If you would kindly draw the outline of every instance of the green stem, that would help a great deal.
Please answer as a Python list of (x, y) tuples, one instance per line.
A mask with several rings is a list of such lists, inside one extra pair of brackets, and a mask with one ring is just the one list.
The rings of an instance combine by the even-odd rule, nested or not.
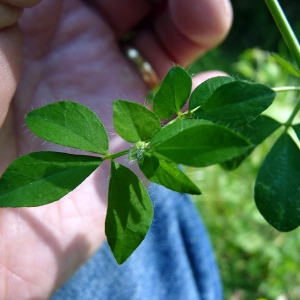
[(289, 118), (284, 125), (285, 127), (286, 132), (290, 126), (291, 126), (293, 121), (300, 109), (300, 99), (299, 97), (297, 105), (294, 108)]
[(125, 155), (129, 153), (130, 151), (130, 149), (128, 149), (115, 153), (106, 155), (104, 159), (105, 160), (109, 159), (111, 160)]
[(184, 118), (191, 118), (193, 117), (193, 113), (198, 109), (199, 109), (200, 106), (197, 107), (192, 110), (188, 110), (181, 114), (181, 117)]
[(299, 68), (300, 68), (300, 46), (297, 39), (280, 5), (277, 0), (265, 0), (269, 10), (271, 13), (287, 45)]
[(300, 87), (292, 86), (285, 86), (281, 87), (275, 87), (271, 89), (275, 92), (279, 92), (294, 91), (300, 91)]

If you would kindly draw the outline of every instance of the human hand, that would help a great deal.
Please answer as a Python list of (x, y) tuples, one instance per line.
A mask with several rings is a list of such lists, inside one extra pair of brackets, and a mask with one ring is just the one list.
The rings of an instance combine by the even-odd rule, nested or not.
[[(141, 22), (155, 9), (154, 0), (117, 0), (113, 1), (93, 0), (86, 1), (70, 0), (66, 1), (44, 0), (36, 6), (25, 10), (19, 22), (20, 31), (15, 23), (19, 17), (22, 8), (36, 4), (39, 0), (8, 0), (0, 2), (0, 65), (1, 90), (0, 97), (0, 149), (1, 153), (0, 174), (10, 162), (21, 154), (43, 150), (62, 150), (58, 147), (35, 138), (25, 127), (24, 115), (32, 109), (62, 99), (74, 100), (85, 104), (97, 113), (110, 133), (111, 152), (115, 152), (124, 146), (123, 141), (113, 134), (111, 115), (111, 104), (114, 99), (123, 98), (143, 103), (147, 89), (138, 72), (119, 50), (118, 41), (124, 34)], [(42, 207), (0, 210), (0, 299), (47, 299), (105, 240), (104, 227), (109, 165), (104, 164), (79, 187), (59, 201)], [(141, 26), (132, 42), (152, 65), (161, 79), (174, 63), (185, 65), (221, 41), (226, 34), (231, 22), (231, 9), (226, 0), (170, 0), (167, 8), (149, 19), (146, 27)], [(21, 64), (21, 35), (23, 48), (23, 60)]]

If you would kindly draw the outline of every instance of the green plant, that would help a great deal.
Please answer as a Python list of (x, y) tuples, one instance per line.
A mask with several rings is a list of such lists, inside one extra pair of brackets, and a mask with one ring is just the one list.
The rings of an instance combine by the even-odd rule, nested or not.
[[(220, 272), (223, 284), (224, 299), (276, 299), (283, 296), (287, 299), (299, 299), (299, 286), (300, 278), (298, 271), (299, 230), (295, 230), (288, 233), (284, 232), (279, 232), (267, 223), (259, 213), (253, 200), (254, 180), (262, 161), (278, 137), (281, 130), (279, 130), (257, 147), (253, 152), (236, 170), (229, 172), (216, 165), (201, 169), (186, 168), (186, 172), (197, 185), (201, 187), (202, 195), (192, 197), (198, 209), (210, 235)], [(230, 62), (235, 68), (234, 72), (245, 78), (271, 86), (290, 85), (297, 83), (297, 78), (282, 71), (277, 62), (269, 52), (256, 48), (247, 50), (238, 57), (238, 63)], [(284, 124), (294, 106), (296, 92), (283, 93), (278, 93), (274, 102), (263, 114), (272, 117), (273, 115)], [(222, 54), (219, 59), (224, 59), (227, 53), (222, 50)]]
[[(65, 153), (49, 152), (36, 152), (20, 157), (7, 168), (0, 181), (0, 201), (2, 207), (36, 206), (45, 204), (58, 200), (73, 189), (106, 160), (111, 160), (111, 174), (108, 197), (108, 208), (106, 220), (106, 232), (109, 244), (118, 262), (122, 263), (142, 241), (147, 232), (153, 217), (152, 205), (146, 189), (136, 175), (127, 168), (115, 162), (115, 159), (123, 155), (128, 155), (130, 160), (136, 160), (146, 177), (152, 181), (163, 185), (176, 191), (193, 194), (200, 194), (198, 187), (178, 168), (178, 164), (200, 167), (223, 162), (245, 153), (252, 144), (243, 136), (221, 123), (229, 123), (238, 124), (250, 122), (272, 103), (275, 93), (265, 86), (240, 81), (229, 77), (218, 77), (207, 81), (201, 85), (191, 94), (188, 112), (180, 112), (191, 93), (192, 79), (181, 67), (174, 67), (169, 72), (155, 96), (153, 102), (154, 112), (139, 104), (123, 100), (116, 100), (113, 104), (113, 121), (116, 131), (124, 140), (133, 143), (132, 147), (118, 153), (108, 154), (109, 145), (107, 133), (99, 118), (85, 106), (71, 101), (60, 101), (35, 110), (29, 113), (26, 118), (27, 125), (36, 135), (48, 141), (97, 154), (97, 156), (74, 155)], [(228, 95), (226, 102), (232, 102), (233, 107), (241, 117), (232, 116), (231, 108), (221, 114), (219, 124), (201, 119), (200, 112), (209, 114), (206, 119), (215, 119), (224, 105), (223, 96), (225, 91)], [(231, 97), (232, 91), (243, 94), (242, 103)], [(172, 120), (165, 126), (161, 128), (161, 120), (171, 119), (175, 113), (179, 116)], [(218, 92), (218, 87), (225, 87), (230, 83), (230, 89), (224, 89), (223, 93)], [(247, 114), (241, 113), (247, 110)]]
[[(111, 173), (109, 186), (106, 231), (108, 242), (118, 263), (123, 263), (138, 246), (144, 238), (150, 226), (153, 216), (153, 208), (147, 191), (137, 176), (127, 168), (114, 160), (126, 154), (132, 160), (136, 160), (141, 170), (149, 180), (179, 192), (194, 194), (200, 194), (200, 190), (181, 170), (178, 165), (204, 167), (215, 164), (221, 164), (226, 170), (234, 170), (259, 145), (279, 128), (283, 128), (282, 133), (267, 156), (258, 173), (255, 188), (255, 200), (258, 208), (268, 222), (280, 231), (288, 231), (297, 227), (300, 221), (297, 211), (300, 199), (299, 177), (300, 169), (300, 153), (295, 139), (288, 133), (292, 128), (300, 140), (300, 124), (293, 123), (295, 117), (300, 108), (300, 100), (296, 105), (287, 122), (282, 123), (270, 117), (261, 115), (273, 102), (277, 92), (293, 89), (298, 91), (299, 87), (279, 88), (270, 89), (266, 86), (229, 77), (218, 77), (210, 79), (200, 85), (192, 92), (192, 77), (180, 67), (174, 67), (169, 72), (154, 96), (153, 103), (153, 112), (142, 105), (124, 100), (116, 100), (113, 104), (113, 122), (117, 133), (125, 140), (134, 144), (129, 148), (117, 153), (109, 153), (109, 143), (106, 129), (96, 115), (85, 106), (69, 101), (60, 101), (35, 110), (28, 114), (26, 118), (27, 125), (37, 136), (54, 143), (94, 153), (96, 155), (77, 155), (53, 152), (37, 152), (22, 156), (13, 162), (7, 169), (0, 180), (0, 207), (38, 206), (56, 201), (71, 191), (106, 160), (111, 160)], [(286, 29), (283, 33), (292, 52), (296, 57), (300, 57), (300, 51), (296, 48), (292, 32)], [(279, 57), (274, 58), (288, 72), (300, 78), (300, 72), (295, 66)], [(279, 10), (274, 1), (268, 1), (271, 9)], [(275, 17), (285, 24), (283, 15)], [(161, 121), (168, 122), (165, 126), (161, 127)], [(187, 112), (182, 110), (188, 102)]]

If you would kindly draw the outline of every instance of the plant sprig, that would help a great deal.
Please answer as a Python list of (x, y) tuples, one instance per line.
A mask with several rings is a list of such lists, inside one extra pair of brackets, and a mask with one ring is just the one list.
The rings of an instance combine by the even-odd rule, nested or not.
[(290, 51), (296, 62), (298, 66), (299, 69), (300, 67), (300, 46), (296, 36), (287, 19), (278, 1), (276, 0), (265, 0), (267, 6), (274, 19), (277, 26)]
[[(139, 245), (144, 238), (151, 224), (153, 216), (153, 207), (146, 189), (140, 180), (130, 169), (114, 161), (120, 156), (127, 155), (130, 160), (135, 160), (143, 173), (151, 181), (178, 192), (194, 194), (201, 194), (200, 190), (182, 170), (179, 165), (202, 167), (214, 164), (221, 164), (229, 169), (235, 169), (250, 152), (281, 125), (274, 120), (260, 115), (274, 100), (276, 92), (265, 86), (235, 79), (230, 77), (218, 77), (207, 80), (192, 92), (191, 87), (192, 77), (183, 69), (177, 66), (172, 68), (163, 81), (154, 97), (152, 111), (140, 104), (124, 100), (114, 100), (113, 105), (113, 123), (117, 134), (133, 146), (116, 153), (109, 153), (109, 142), (107, 132), (100, 119), (90, 110), (81, 104), (66, 100), (50, 104), (32, 111), (26, 117), (27, 126), (38, 136), (50, 142), (94, 153), (93, 155), (77, 155), (55, 152), (36, 152), (22, 156), (14, 161), (7, 169), (0, 180), (0, 207), (40, 206), (56, 201), (70, 192), (106, 160), (111, 160), (111, 170), (109, 186), (107, 215), (105, 225), (108, 242), (118, 263), (123, 263)], [(182, 111), (187, 102), (188, 111)], [(162, 120), (168, 123), (162, 127)]]
[[(300, 225), (300, 153), (298, 145), (300, 138), (300, 123), (293, 124), (300, 109), (299, 99), (287, 121), (283, 124), (261, 113), (271, 105), (277, 93), (290, 90), (299, 91), (299, 86), (270, 88), (260, 84), (247, 82), (230, 77), (218, 77), (207, 80), (192, 91), (192, 77), (183, 69), (176, 66), (171, 69), (160, 86), (155, 92), (152, 111), (141, 105), (127, 100), (117, 100), (113, 102), (113, 123), (118, 135), (133, 146), (116, 153), (109, 153), (109, 141), (106, 129), (95, 113), (81, 104), (70, 101), (60, 101), (34, 110), (27, 115), (26, 122), (31, 131), (44, 140), (61, 145), (86, 151), (94, 155), (77, 155), (49, 151), (32, 153), (19, 157), (9, 166), (0, 179), (0, 207), (28, 207), (44, 205), (58, 200), (73, 190), (106, 160), (111, 160), (111, 168), (108, 197), (108, 206), (105, 227), (108, 242), (118, 263), (123, 263), (140, 244), (145, 237), (153, 219), (153, 207), (146, 189), (140, 180), (131, 170), (115, 161), (120, 156), (127, 155), (129, 160), (135, 160), (142, 171), (149, 180), (178, 192), (194, 194), (201, 194), (200, 190), (183, 172), (180, 165), (203, 167), (213, 164), (219, 164), (227, 170), (235, 169), (266, 139), (279, 129), (284, 129), (267, 155), (258, 172), (254, 189), (256, 205), (263, 216), (272, 226), (281, 231), (289, 231)], [(286, 43), (298, 67), (275, 54), (272, 55), (284, 71), (298, 78), (300, 77), (300, 49), (298, 41), (277, 0), (265, 0)], [(290, 129), (294, 130), (297, 141), (289, 134)], [(182, 110), (188, 103), (188, 111)], [(168, 123), (162, 127), (162, 120)]]

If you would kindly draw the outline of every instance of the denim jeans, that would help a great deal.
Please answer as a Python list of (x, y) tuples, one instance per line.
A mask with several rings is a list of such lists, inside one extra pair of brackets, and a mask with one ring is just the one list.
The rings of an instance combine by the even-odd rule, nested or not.
[(193, 205), (189, 196), (171, 191), (157, 185), (152, 185), (149, 190), (155, 211), (154, 219), (146, 238), (132, 256), (120, 267), (116, 262), (106, 242), (91, 259), (63, 286), (52, 296), (51, 300), (160, 300), (216, 300), (223, 299), (221, 285), (218, 271), (209, 239), (206, 231), (197, 211)]

